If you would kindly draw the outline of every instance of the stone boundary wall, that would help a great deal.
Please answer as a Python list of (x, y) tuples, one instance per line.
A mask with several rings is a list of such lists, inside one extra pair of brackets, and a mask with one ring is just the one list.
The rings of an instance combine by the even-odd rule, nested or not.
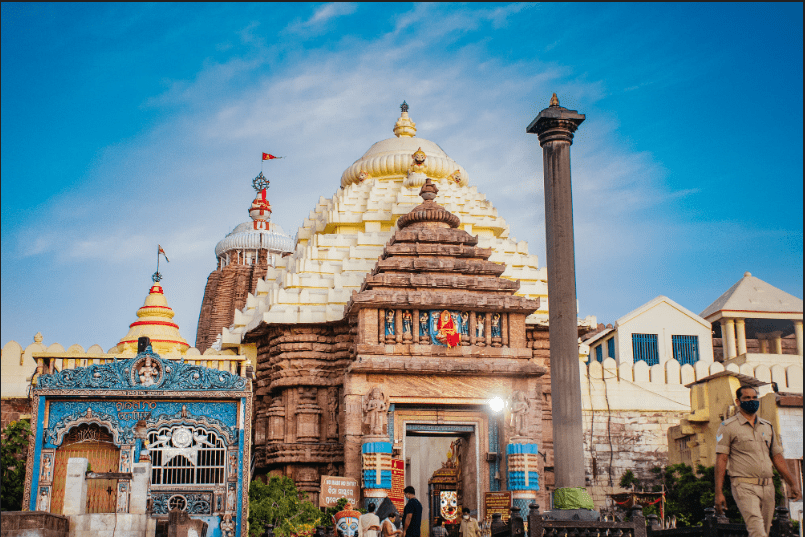
[(0, 518), (1, 524), (0, 536), (4, 537), (67, 537), (69, 532), (69, 521), (67, 517), (38, 511), (21, 511), (17, 512), (4, 512)]

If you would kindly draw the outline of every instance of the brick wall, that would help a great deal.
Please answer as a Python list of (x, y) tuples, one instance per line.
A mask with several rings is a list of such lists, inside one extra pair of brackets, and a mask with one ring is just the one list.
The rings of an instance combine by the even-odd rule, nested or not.
[(10, 422), (17, 421), (22, 418), (26, 419), (30, 419), (31, 404), (29, 399), (15, 398), (10, 399), (3, 399), (0, 403), (0, 428), (4, 429)]

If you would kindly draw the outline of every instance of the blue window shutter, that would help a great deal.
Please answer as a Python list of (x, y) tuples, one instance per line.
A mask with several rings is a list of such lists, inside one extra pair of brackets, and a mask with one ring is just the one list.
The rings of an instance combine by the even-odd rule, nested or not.
[(608, 356), (614, 359), (615, 359), (615, 344), (614, 337), (607, 341), (608, 351)]
[(649, 366), (659, 364), (658, 347), (658, 338), (657, 334), (643, 334), (633, 333), (632, 337), (634, 361), (635, 363), (641, 360), (645, 361)]
[(681, 364), (688, 364), (692, 365), (699, 360), (698, 340), (698, 336), (678, 335), (672, 335), (673, 357)]
[(603, 361), (603, 347), (602, 345), (598, 345), (595, 349), (596, 359), (599, 363)]

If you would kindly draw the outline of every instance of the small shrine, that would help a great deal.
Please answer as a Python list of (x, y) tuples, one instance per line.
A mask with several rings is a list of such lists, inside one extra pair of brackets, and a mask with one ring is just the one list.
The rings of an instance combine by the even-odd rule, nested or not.
[[(34, 353), (38, 369), (32, 393), (31, 414), (36, 427), (30, 440), (23, 508), (69, 516), (78, 536), (92, 534), (87, 516), (140, 516), (135, 527), (152, 536), (158, 520), (166, 520), (176, 510), (210, 528), (207, 534), (222, 537), (245, 535), (251, 442), (252, 395), (246, 358), (232, 353), (200, 356), (196, 349), (189, 349), (174, 323), (156, 272), (149, 294), (128, 334), (106, 354), (85, 354), (49, 352)], [(75, 468), (76, 461), (83, 461), (84, 468)]]

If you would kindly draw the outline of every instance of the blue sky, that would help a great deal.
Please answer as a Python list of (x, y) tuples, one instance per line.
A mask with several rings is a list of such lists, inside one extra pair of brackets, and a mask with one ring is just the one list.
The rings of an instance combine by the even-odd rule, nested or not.
[(0, 341), (17, 340), (25, 347), (40, 330), (48, 343), (112, 346), (125, 334), (147, 292), (159, 242), (172, 261), (162, 267), (166, 294), (184, 338), (193, 343), (206, 276), (215, 268), (214, 245), (246, 217), (261, 150), (288, 158), (266, 163), (274, 221), (293, 235), (321, 195), (329, 199), (339, 187), (341, 173), (377, 141), (389, 137), (404, 98), (421, 137), (435, 141), (465, 169), (510, 225), (511, 233), (545, 263), (541, 152), (536, 138), (524, 129), (556, 91), (563, 105), (587, 114), (572, 148), (577, 279), (580, 313), (609, 323), (660, 294), (698, 313), (747, 272), (801, 298), (803, 276), (803, 4), (26, 4), (2, 3), (2, 319)]

